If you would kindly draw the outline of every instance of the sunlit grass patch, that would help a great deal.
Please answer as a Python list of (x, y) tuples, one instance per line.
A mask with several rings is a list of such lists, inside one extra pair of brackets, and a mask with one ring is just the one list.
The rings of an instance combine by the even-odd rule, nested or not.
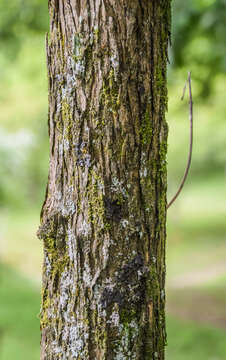
[(42, 269), (41, 267), (42, 257), (42, 244), (36, 235), (39, 224), (39, 210), (37, 209), (26, 208), (19, 211), (1, 211), (0, 214), (0, 257), (3, 261), (11, 266), (18, 271), (23, 273), (38, 284), (40, 282)]
[(191, 321), (186, 321), (176, 320), (175, 318), (169, 317), (167, 322), (168, 334), (168, 343), (166, 360), (226, 360), (226, 352), (225, 331), (215, 328), (198, 325)]
[(38, 288), (35, 288), (31, 283), (9, 267), (1, 264), (0, 267), (0, 356), (1, 360), (23, 360), (27, 359), (32, 360), (39, 360), (39, 321), (38, 316), (40, 305), (40, 297)]

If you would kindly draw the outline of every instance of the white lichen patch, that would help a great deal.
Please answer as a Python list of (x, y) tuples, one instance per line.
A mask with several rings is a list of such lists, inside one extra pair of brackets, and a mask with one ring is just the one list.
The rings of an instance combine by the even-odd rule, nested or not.
[(129, 324), (125, 325), (120, 324), (118, 328), (120, 341), (116, 351), (115, 359), (118, 360), (135, 360), (137, 359), (137, 355), (135, 351), (132, 354), (131, 349), (131, 343), (135, 344), (139, 333), (139, 327), (136, 321), (132, 320)]
[(72, 325), (70, 325), (69, 336), (69, 351), (72, 357), (76, 359), (77, 359), (80, 353), (80, 357), (84, 346), (84, 342), (82, 338), (81, 337), (81, 333), (80, 328), (82, 331), (82, 324), (78, 324), (76, 323)]
[(63, 147), (63, 143), (60, 143), (58, 149), (60, 157), (63, 155), (63, 151), (64, 151)]
[(60, 354), (64, 353), (63, 352), (63, 349), (59, 346), (58, 345), (56, 341), (53, 341), (52, 344), (53, 352), (55, 355)]
[(116, 72), (118, 71), (119, 67), (119, 59), (118, 55), (114, 54), (116, 55), (111, 56), (110, 61), (113, 68)]
[(86, 349), (86, 345), (89, 335), (85, 325), (84, 325), (83, 321), (79, 319), (80, 320), (73, 319), (73, 321), (67, 324), (66, 325), (63, 331), (62, 337), (63, 341), (67, 341), (67, 349), (68, 349), (65, 355), (65, 359), (85, 359), (87, 354)]
[(125, 188), (123, 186), (123, 182), (119, 181), (116, 177), (113, 177), (112, 180), (111, 190), (116, 193), (120, 193), (125, 197), (127, 197), (127, 192)]
[(107, 288), (112, 290), (115, 286), (115, 284), (114, 284), (112, 279), (110, 278), (106, 278), (105, 281), (105, 287), (107, 287)]
[(88, 237), (91, 233), (91, 224), (84, 219), (78, 222), (78, 226), (77, 235), (80, 236)]
[(75, 213), (76, 209), (76, 207), (74, 201), (71, 199), (66, 199), (64, 205), (62, 209), (62, 216), (67, 217), (65, 216), (73, 215)]
[[(74, 306), (74, 299), (72, 302), (71, 294), (75, 294), (76, 281), (73, 275), (67, 267), (61, 274), (60, 285), (60, 295), (58, 312), (62, 315), (63, 319), (63, 328), (59, 331), (61, 332), (62, 346), (62, 350), (61, 354), (65, 356), (61, 359), (85, 359), (87, 355), (87, 342), (89, 337), (88, 324), (82, 320), (87, 318), (86, 309), (85, 311), (84, 303), (81, 302), (79, 307), (77, 308), (75, 313)], [(57, 347), (60, 349), (59, 343), (56, 341), (54, 345), (54, 353), (57, 354)], [(64, 344), (66, 344), (67, 351), (65, 353)], [(56, 338), (58, 338), (60, 334), (56, 334)]]
[(92, 282), (92, 278), (91, 271), (89, 264), (88, 265), (87, 260), (84, 265), (83, 276), (83, 280), (84, 284), (86, 287), (90, 287)]
[(129, 224), (129, 221), (125, 219), (122, 219), (120, 222), (123, 228), (127, 228)]
[(66, 189), (63, 203), (64, 204), (60, 206), (60, 208), (62, 216), (66, 217), (67, 216), (72, 215), (75, 213), (76, 209), (75, 203), (73, 199), (74, 189), (74, 187), (72, 186), (70, 186)]
[(67, 267), (66, 269), (62, 272), (60, 282), (60, 297), (59, 301), (61, 309), (64, 309), (66, 306), (68, 302), (69, 294), (71, 286), (73, 286), (73, 280)]
[(60, 202), (62, 199), (62, 192), (60, 191), (56, 191), (55, 194), (55, 196), (54, 196), (57, 202)]
[(69, 140), (66, 138), (64, 140), (64, 145), (63, 143), (64, 149), (64, 151), (68, 152), (67, 151), (69, 150), (70, 146)]
[(139, 174), (140, 172), (140, 177), (142, 178), (146, 178), (147, 176), (147, 169), (145, 166), (142, 170), (141, 168), (140, 170)]
[(45, 257), (45, 267), (46, 275), (48, 276), (51, 272), (51, 264), (49, 260), (48, 254), (46, 252)]
[(68, 247), (68, 254), (71, 261), (74, 260), (76, 254), (75, 250), (76, 238), (74, 233), (70, 225), (70, 223), (67, 231), (68, 241), (67, 243)]
[(109, 320), (106, 322), (108, 323), (113, 327), (118, 327), (120, 322), (120, 318), (117, 304), (115, 304), (114, 309), (111, 315)]

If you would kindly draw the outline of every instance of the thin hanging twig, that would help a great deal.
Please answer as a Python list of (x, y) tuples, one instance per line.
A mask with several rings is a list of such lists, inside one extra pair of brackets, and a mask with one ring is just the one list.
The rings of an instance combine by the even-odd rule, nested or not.
[(184, 98), (185, 93), (187, 84), (188, 82), (189, 92), (189, 110), (190, 130), (190, 140), (189, 153), (188, 160), (185, 172), (182, 180), (178, 190), (174, 196), (171, 200), (167, 205), (167, 209), (173, 204), (179, 195), (182, 190), (188, 175), (191, 163), (192, 158), (193, 142), (193, 100), (192, 96), (191, 77), (191, 72), (188, 73), (188, 78), (185, 84), (181, 100), (185, 99)]

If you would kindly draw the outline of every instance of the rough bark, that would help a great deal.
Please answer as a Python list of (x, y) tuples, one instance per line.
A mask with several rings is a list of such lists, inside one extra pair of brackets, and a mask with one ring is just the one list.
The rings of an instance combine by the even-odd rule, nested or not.
[(40, 227), (38, 233), (44, 244), (43, 284), (41, 318), (41, 360), (57, 359), (124, 360), (164, 359), (164, 349), (166, 341), (165, 322), (165, 273), (166, 171), (167, 131), (165, 116), (167, 105), (166, 70), (168, 41), (170, 28), (170, 0), (49, 0), (50, 24), (50, 33), (47, 40), (47, 50), (49, 89), (49, 112), (50, 166), (46, 197), (42, 210)]

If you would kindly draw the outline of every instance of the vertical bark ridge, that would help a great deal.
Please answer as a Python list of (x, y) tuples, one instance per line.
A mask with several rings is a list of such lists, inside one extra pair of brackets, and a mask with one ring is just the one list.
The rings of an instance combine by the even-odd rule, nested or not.
[(166, 340), (165, 325), (165, 271), (166, 175), (167, 127), (165, 119), (167, 104), (166, 71), (168, 41), (170, 29), (170, 1), (112, 0), (69, 0), (65, 1), (49, 0), (50, 30), (47, 46), (47, 56), (49, 83), (49, 114), (50, 164), (46, 198), (42, 211), (41, 224), (38, 233), (44, 244), (43, 284), (41, 317), (42, 345), (41, 360), (57, 359), (124, 360), (152, 359), (163, 360)]

